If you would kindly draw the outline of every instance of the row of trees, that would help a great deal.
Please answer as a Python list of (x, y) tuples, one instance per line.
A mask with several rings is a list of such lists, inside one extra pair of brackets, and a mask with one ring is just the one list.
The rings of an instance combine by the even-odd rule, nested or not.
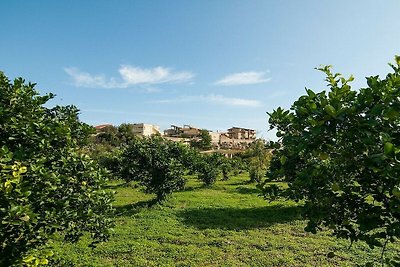
[(147, 193), (154, 193), (157, 201), (163, 201), (172, 192), (183, 189), (186, 182), (184, 174), (196, 174), (205, 186), (211, 186), (222, 173), (222, 180), (228, 180), (231, 172), (237, 174), (247, 169), (252, 174), (250, 182), (257, 182), (265, 175), (269, 155), (263, 141), (259, 140), (253, 144), (247, 152), (236, 155), (233, 159), (229, 159), (218, 153), (203, 153), (202, 151), (210, 148), (211, 138), (207, 130), (202, 130), (199, 138), (193, 139), (189, 146), (182, 143), (171, 142), (157, 135), (150, 137), (140, 137), (133, 135), (131, 124), (123, 124), (117, 127), (108, 125), (92, 137), (92, 141), (86, 146), (86, 150), (104, 167), (109, 170), (112, 178), (123, 179), (128, 182), (135, 181), (142, 185)]
[[(146, 192), (156, 194), (156, 201), (163, 201), (170, 194), (175, 191), (183, 189), (186, 182), (184, 174), (197, 174), (199, 179), (205, 186), (209, 186), (213, 185), (221, 173), (224, 180), (228, 180), (231, 172), (240, 172), (247, 168), (246, 162), (252, 164), (254, 156), (250, 153), (245, 155), (244, 160), (240, 156), (230, 160), (219, 153), (203, 153), (197, 149), (187, 145), (166, 140), (160, 136), (144, 137), (133, 137), (129, 141), (120, 146), (112, 148), (112, 153), (104, 152), (105, 154), (99, 156), (98, 149), (94, 149), (100, 159), (100, 163), (110, 171), (112, 176), (118, 178), (123, 179), (128, 182), (134, 181), (138, 182), (144, 187)], [(100, 142), (100, 146), (105, 145)]]

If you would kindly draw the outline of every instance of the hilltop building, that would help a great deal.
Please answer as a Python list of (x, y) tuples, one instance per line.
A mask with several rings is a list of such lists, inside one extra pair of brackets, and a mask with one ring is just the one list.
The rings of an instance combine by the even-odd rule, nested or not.
[(238, 139), (255, 140), (256, 138), (256, 131), (252, 129), (243, 128), (237, 127), (233, 127), (229, 129), (228, 130), (228, 134), (231, 139)]
[(197, 137), (200, 135), (201, 131), (201, 129), (189, 125), (185, 125), (182, 127), (174, 125), (171, 125), (171, 128), (168, 129), (164, 131), (164, 136), (169, 137), (191, 138)]
[(232, 127), (226, 132), (210, 132), (212, 145), (214, 149), (231, 149), (242, 150), (247, 148), (250, 144), (256, 140), (256, 131), (252, 129), (236, 127)]
[(139, 123), (134, 123), (136, 124), (132, 124), (132, 131), (135, 135), (144, 136), (161, 135), (161, 133), (159, 127), (159, 126), (151, 124)]

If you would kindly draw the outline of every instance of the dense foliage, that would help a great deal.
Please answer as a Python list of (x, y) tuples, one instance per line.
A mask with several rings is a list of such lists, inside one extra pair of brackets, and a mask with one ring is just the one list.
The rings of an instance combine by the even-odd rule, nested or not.
[(185, 184), (185, 180), (183, 176), (185, 171), (192, 166), (192, 161), (195, 157), (193, 155), (194, 151), (185, 145), (181, 143), (172, 142), (164, 139), (158, 136), (135, 138), (123, 151), (121, 157), (121, 177), (127, 181), (138, 181), (144, 186), (147, 193), (152, 193), (156, 194), (156, 200), (159, 201), (165, 200), (168, 195), (177, 190), (183, 189)]
[(118, 126), (107, 125), (101, 128), (96, 130), (96, 134), (91, 136), (90, 141), (84, 148), (87, 153), (102, 167), (110, 171), (107, 173), (110, 179), (120, 179), (121, 167), (121, 155), (122, 151), (135, 137), (133, 130), (133, 125), (125, 123)]
[(205, 186), (210, 186), (215, 183), (219, 174), (221, 170), (221, 164), (224, 160), (224, 156), (221, 154), (217, 153), (214, 153), (210, 154), (203, 154), (201, 158), (201, 160), (197, 168), (198, 174), (198, 178), (203, 182)]
[(72, 106), (47, 108), (43, 105), (53, 97), (52, 93), (41, 97), (34, 88), (34, 84), (26, 84), (22, 78), (16, 79), (12, 84), (4, 74), (0, 72), (0, 233), (0, 266), (9, 266), (23, 262), (28, 265), (47, 264), (46, 257), (40, 259), (31, 254), (34, 249), (45, 245), (55, 232), (63, 235), (66, 240), (76, 241), (86, 232), (90, 232), (95, 242), (106, 239), (111, 222), (107, 215), (111, 210), (112, 196), (100, 189), (105, 181), (102, 172), (94, 162), (87, 156), (81, 153), (81, 146), (85, 144), (92, 129), (78, 120), (78, 110)]
[(266, 143), (262, 140), (259, 139), (254, 142), (250, 144), (249, 148), (243, 153), (242, 157), (246, 163), (250, 178), (250, 182), (260, 182), (265, 175), (271, 158), (271, 154), (270, 150), (266, 148)]
[(336, 236), (354, 241), (363, 240), (371, 246), (380, 246), (385, 247), (388, 242), (394, 242), (400, 235), (400, 78), (400, 57), (396, 57), (396, 65), (390, 64), (394, 71), (382, 79), (377, 76), (367, 78), (368, 87), (356, 91), (351, 89), (349, 83), (353, 78), (345, 79), (339, 74), (333, 74), (329, 66), (318, 69), (325, 73), (330, 91), (317, 93), (307, 89), (307, 95), (301, 96), (292, 106), (290, 111), (279, 108), (270, 114), (270, 127), (276, 129), (281, 142), (274, 144), (274, 155), (268, 175), (272, 179), (282, 179), (288, 183), (288, 189), (283, 192), (265, 184), (266, 195), (273, 196), (282, 194), (291, 199), (304, 202), (304, 214), (309, 220), (306, 230), (315, 232), (323, 227), (332, 228)]

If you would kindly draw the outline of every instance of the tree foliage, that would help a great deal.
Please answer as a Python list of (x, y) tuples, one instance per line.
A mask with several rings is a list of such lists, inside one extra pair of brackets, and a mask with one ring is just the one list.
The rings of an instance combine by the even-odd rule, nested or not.
[[(105, 181), (102, 172), (94, 162), (87, 156), (81, 153), (81, 146), (87, 143), (88, 134), (92, 132), (92, 128), (78, 121), (78, 110), (72, 106), (48, 108), (44, 107), (47, 101), (53, 98), (52, 94), (40, 96), (34, 88), (34, 84), (26, 84), (22, 78), (16, 79), (12, 84), (4, 74), (0, 72), (0, 233), (0, 266), (9, 266), (23, 262), (27, 264), (38, 263), (38, 259), (28, 253), (45, 244), (56, 233), (62, 234), (67, 241), (76, 241), (86, 232), (90, 232), (95, 242), (106, 240), (111, 222), (107, 215), (111, 210), (112, 196), (100, 189)], [(47, 259), (43, 258), (41, 263), (46, 263)]]
[(250, 180), (252, 182), (260, 182), (265, 175), (270, 162), (271, 156), (270, 150), (266, 148), (265, 141), (259, 139), (251, 143), (249, 147), (242, 156), (247, 164), (247, 168), (249, 172)]
[(197, 169), (199, 181), (200, 180), (203, 182), (205, 186), (209, 186), (213, 185), (216, 181), (219, 174), (221, 170), (221, 164), (222, 164), (224, 160), (224, 156), (222, 154), (218, 153), (213, 153), (209, 154), (202, 154), (202, 156)]
[(326, 74), (329, 90), (318, 93), (306, 89), (307, 94), (295, 101), (290, 110), (276, 109), (270, 115), (271, 128), (276, 129), (280, 142), (274, 144), (274, 155), (268, 174), (269, 179), (282, 179), (288, 183), (288, 189), (283, 191), (265, 182), (264, 192), (270, 197), (282, 195), (297, 201), (304, 201), (304, 214), (309, 220), (306, 230), (314, 233), (323, 227), (331, 228), (336, 236), (354, 241), (363, 240), (372, 247), (377, 246), (384, 247), (389, 242), (394, 242), (400, 235), (400, 77), (400, 57), (396, 57), (396, 65), (390, 64), (394, 71), (382, 79), (377, 76), (367, 78), (368, 87), (353, 91), (349, 84), (354, 78), (345, 79), (339, 73), (333, 74), (329, 65), (318, 69)]
[(186, 181), (183, 176), (186, 169), (191, 168), (193, 158), (193, 151), (185, 145), (181, 143), (177, 143), (166, 140), (158, 136), (151, 137), (136, 138), (126, 147), (122, 153), (121, 164), (122, 168), (121, 173), (121, 177), (128, 181), (138, 181), (144, 186), (147, 193), (152, 193), (156, 194), (156, 200), (159, 201), (165, 200), (168, 195), (177, 190), (183, 189)]

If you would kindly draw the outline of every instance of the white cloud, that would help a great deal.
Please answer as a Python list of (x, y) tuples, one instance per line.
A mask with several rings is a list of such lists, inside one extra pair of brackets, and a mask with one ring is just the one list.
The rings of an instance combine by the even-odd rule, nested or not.
[(122, 65), (119, 70), (119, 73), (121, 77), (120, 81), (114, 78), (107, 79), (103, 74), (99, 75), (94, 75), (81, 71), (77, 68), (64, 68), (64, 71), (72, 78), (75, 85), (79, 87), (100, 88), (126, 88), (130, 86), (141, 85), (147, 85), (169, 83), (178, 83), (189, 82), (193, 79), (194, 75), (193, 73), (187, 71), (175, 72), (168, 68), (163, 67), (147, 68), (149, 69), (126, 65)]
[(191, 72), (172, 72), (170, 69), (162, 67), (157, 67), (150, 69), (143, 69), (138, 67), (134, 67), (126, 65), (123, 65), (119, 70), (120, 75), (125, 82), (130, 85), (145, 84), (175, 83), (187, 82), (191, 80), (194, 76)]
[(266, 72), (259, 72), (249, 71), (251, 72), (246, 72), (234, 73), (226, 76), (219, 80), (214, 83), (216, 85), (228, 86), (239, 85), (243, 85), (258, 84), (267, 82), (271, 80), (270, 78), (265, 78)]
[(203, 102), (219, 104), (233, 106), (254, 107), (258, 107), (261, 106), (261, 102), (256, 100), (247, 99), (239, 98), (226, 97), (221, 95), (216, 95), (212, 94), (210, 95), (188, 96), (183, 96), (173, 99), (165, 99), (161, 100), (151, 101), (151, 103), (178, 103), (199, 102)]
[(226, 97), (219, 95), (208, 95), (206, 99), (211, 102), (227, 105), (238, 106), (257, 107), (261, 106), (261, 102), (256, 100), (245, 99), (241, 98), (236, 98)]
[(121, 87), (121, 84), (118, 83), (112, 78), (107, 81), (106, 77), (103, 75), (92, 75), (88, 73), (80, 71), (78, 68), (64, 68), (64, 71), (73, 78), (74, 84), (79, 87), (91, 87), (112, 88)]

